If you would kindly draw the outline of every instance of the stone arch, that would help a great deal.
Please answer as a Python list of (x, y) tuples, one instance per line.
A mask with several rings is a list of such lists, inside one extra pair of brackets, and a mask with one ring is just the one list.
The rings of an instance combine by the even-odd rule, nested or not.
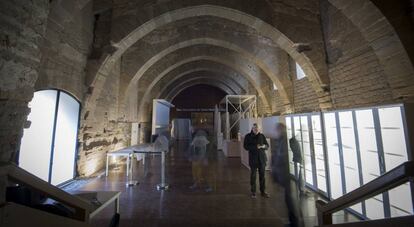
[[(164, 89), (162, 89), (160, 93), (173, 83), (177, 80), (189, 74), (196, 72), (207, 71), (211, 72), (215, 72), (215, 70), (210, 68), (204, 67), (206, 68), (201, 67), (203, 68), (195, 68), (190, 70), (184, 71), (186, 72), (181, 73), (174, 77), (174, 80), (172, 80), (168, 83), (166, 84)], [(156, 80), (154, 80), (145, 92), (143, 97), (140, 101), (140, 105), (139, 110), (143, 109), (142, 108), (142, 105), (150, 100), (151, 97), (149, 97), (150, 93), (159, 81), (155, 82), (154, 81)], [(237, 86), (241, 88), (242, 90), (247, 91), (242, 87), (244, 86), (240, 85), (237, 81), (232, 82)], [(221, 73), (219, 72), (217, 71), (217, 73)], [(137, 114), (140, 115), (140, 114), (141, 113)], [(157, 96), (158, 97), (160, 94)]]
[[(86, 100), (87, 105), (93, 107), (95, 101), (100, 95), (103, 82), (110, 72), (113, 65), (122, 55), (126, 50), (143, 37), (152, 31), (166, 24), (192, 17), (205, 16), (210, 16), (217, 17), (237, 22), (244, 25), (251, 27), (263, 35), (271, 39), (284, 50), (297, 62), (301, 65), (318, 95), (320, 102), (326, 103), (320, 107), (329, 105), (330, 101), (329, 94), (322, 88), (329, 84), (328, 78), (319, 76), (318, 70), (314, 67), (313, 62), (316, 63), (320, 60), (307, 55), (303, 52), (298, 52), (293, 42), (276, 28), (260, 19), (256, 17), (237, 10), (225, 7), (212, 5), (201, 5), (197, 6), (187, 7), (167, 12), (141, 25), (113, 46), (117, 49), (113, 54), (104, 58), (95, 75), (92, 81), (92, 87), (94, 87), (94, 91)], [(319, 73), (323, 75), (326, 73)]]
[[(129, 84), (127, 88), (125, 93), (128, 95), (135, 83), (138, 83), (138, 81), (151, 66), (164, 57), (169, 54), (180, 49), (193, 46), (202, 44), (220, 47), (222, 48), (229, 49), (235, 52), (240, 54), (247, 59), (252, 62), (259, 66), (266, 74), (279, 89), (279, 92), (281, 96), (283, 103), (288, 106), (290, 105), (288, 94), (284, 88), (286, 85), (283, 84), (275, 73), (275, 72), (270, 69), (264, 61), (253, 55), (249, 53), (249, 52), (233, 43), (226, 41), (217, 39), (207, 38), (199, 38), (187, 40), (170, 46), (154, 56), (143, 65), (135, 74)], [(156, 77), (155, 82), (161, 79), (160, 77)]]
[(393, 93), (394, 99), (404, 98), (408, 96), (408, 100), (414, 101), (413, 90), (414, 92), (414, 70), (413, 65), (409, 58), (407, 53), (396, 32), (392, 26), (378, 8), (370, 1), (366, 1), (350, 0), (346, 1), (338, 0), (328, 0), (335, 7), (356, 26), (369, 45), (373, 50), (381, 64), (382, 65)]
[(171, 101), (180, 93), (184, 90), (192, 86), (203, 84), (205, 84), (218, 87), (219, 88), (226, 92), (227, 94), (232, 95), (236, 95), (237, 93), (230, 88), (225, 84), (221, 82), (217, 81), (214, 81), (203, 80), (199, 81), (189, 81), (182, 83), (179, 85), (173, 90), (172, 90), (165, 95), (165, 97), (161, 96), (159, 97), (168, 100), (166, 101)]
[[(176, 80), (173, 80), (166, 84), (163, 88), (158, 91), (154, 97), (160, 97), (167, 92), (173, 89), (168, 89), (175, 87), (177, 83), (182, 83), (199, 79), (201, 80), (210, 79), (214, 80), (219, 81), (225, 84), (235, 92), (232, 93), (238, 94), (242, 94), (246, 93), (246, 89), (243, 87), (230, 77), (227, 77), (223, 75), (217, 74), (209, 76), (201, 75), (203, 76), (195, 76), (191, 74), (195, 72), (201, 72), (198, 70), (190, 70), (192, 71), (187, 71), (182, 73), (178, 76)], [(152, 97), (147, 97), (146, 101), (150, 100), (151, 98)], [(181, 82), (180, 79), (184, 79)], [(205, 70), (206, 71), (209, 69)]]
[[(269, 102), (266, 97), (265, 94), (257, 83), (252, 76), (245, 72), (241, 72), (238, 70), (236, 70), (237, 66), (236, 66), (232, 63), (228, 61), (215, 56), (197, 56), (195, 57), (188, 58), (176, 63), (173, 65), (169, 67), (157, 76), (157, 78), (161, 78), (163, 77), (169, 72), (176, 68), (188, 63), (202, 60), (215, 62), (221, 64), (223, 64), (233, 69), (238, 72), (246, 78), (254, 87), (257, 91), (259, 95), (259, 97), (267, 108), (271, 108)], [(128, 96), (129, 100), (129, 105), (127, 106), (133, 107), (137, 102), (136, 100), (131, 98), (136, 98), (134, 97)], [(132, 111), (136, 111), (133, 108)]]

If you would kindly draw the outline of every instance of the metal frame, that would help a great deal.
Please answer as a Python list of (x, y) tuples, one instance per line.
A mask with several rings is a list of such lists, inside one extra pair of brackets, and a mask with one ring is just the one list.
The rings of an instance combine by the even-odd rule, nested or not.
[[(385, 159), (384, 155), (382, 137), (381, 126), (379, 118), (378, 108), (373, 108), (372, 111), (374, 121), (374, 125), (376, 138), (377, 142), (378, 156), (380, 173), (381, 175), (385, 173), (386, 172), (385, 165)], [(384, 217), (388, 218), (391, 216), (390, 213), (390, 204), (388, 192), (384, 192), (382, 193), (383, 197)], [(379, 127), (375, 127), (375, 126), (377, 126)]]
[[(230, 139), (230, 135), (231, 129), (239, 123), (240, 119), (247, 117), (252, 117), (248, 115), (253, 115), (253, 117), (257, 117), (257, 97), (254, 95), (228, 95), (223, 99), (225, 100), (226, 110), (226, 134), (225, 136), (228, 141)], [(233, 107), (233, 108), (239, 115), (238, 119), (230, 126), (229, 111), (229, 106)], [(247, 108), (244, 108), (242, 104), (244, 104), (244, 102), (248, 104)]]
[[(294, 117), (299, 117), (300, 130), (301, 134), (301, 148), (303, 153), (304, 153), (303, 148), (303, 136), (302, 123), (301, 125), (302, 120), (301, 117), (306, 117), (308, 126), (309, 142), (312, 167), (312, 173), (313, 185), (306, 182), (306, 176), (305, 179), (305, 185), (317, 192), (325, 195), (326, 193), (318, 189), (317, 185), (316, 166), (314, 147), (313, 140), (314, 142), (313, 136), (313, 132), (312, 121), (311, 117), (315, 115), (315, 113), (306, 113), (304, 114), (294, 114), (286, 115), (286, 117), (290, 117), (291, 119), (291, 124), (292, 136), (294, 135), (295, 129), (294, 121)], [(302, 163), (304, 171), (306, 171), (304, 163)], [(304, 157), (303, 160), (301, 161), (304, 161)]]
[[(358, 126), (357, 124), (356, 115), (355, 111), (352, 111), (353, 124), (355, 141), (355, 147), (357, 154), (357, 160), (359, 172), (359, 182), (360, 186), (363, 185), (363, 179), (362, 166), (361, 155), (359, 137)], [(361, 202), (362, 209), (362, 213), (366, 219), (366, 207), (365, 200)]]
[[(409, 161), (413, 160), (412, 153), (412, 145), (408, 142), (410, 142), (407, 123), (406, 114), (406, 110), (404, 106), (405, 105), (401, 105), (401, 111), (403, 123), (405, 138), (406, 141), (409, 141), (406, 143), (408, 155), (407, 157)], [(414, 179), (411, 179), (409, 182), (411, 189), (413, 209), (414, 212)]]
[[(76, 175), (77, 158), (79, 141), (78, 139), (80, 123), (80, 119), (82, 107), (81, 103), (75, 96), (68, 92), (60, 89), (54, 88), (47, 88), (43, 89), (39, 89), (34, 92), (51, 90), (56, 91), (55, 114), (54, 112), (53, 126), (51, 138), (50, 159), (49, 164), (48, 183), (51, 183), (52, 174), (53, 162), (54, 152), (54, 148), (56, 132), (56, 128), (58, 116), (58, 111), (60, 100), (60, 93), (62, 92), (68, 95), (74, 99), (79, 105), (78, 116), (77, 128), (76, 137), (76, 142), (74, 154), (74, 165), (72, 179), (68, 180), (57, 185), (55, 186), (60, 186), (64, 185), (73, 180), (73, 179)], [(16, 163), (19, 164), (20, 154), (20, 147), (17, 153), (17, 158)]]
[[(373, 119), (375, 128), (375, 132), (378, 150), (378, 161), (381, 174), (385, 173), (385, 160), (382, 139), (381, 128), (378, 110), (384, 108), (400, 107), (402, 117), (408, 156), (408, 160), (412, 160), (412, 155), (410, 152), (411, 144), (407, 137), (408, 135), (407, 122), (406, 122), (404, 106), (403, 104), (394, 104), (390, 105), (384, 105), (372, 107), (365, 107), (332, 111), (312, 113), (292, 114), (284, 116), (285, 118), (289, 117), (292, 121), (290, 126), (292, 135), (295, 135), (295, 130), (294, 117), (299, 117), (300, 122), (302, 121), (301, 116), (307, 116), (308, 120), (308, 127), (310, 140), (312, 161), (315, 161), (314, 139), (312, 121), (312, 116), (319, 115), (320, 119), (322, 139), (325, 163), (325, 168), (327, 191), (326, 193), (318, 189), (318, 182), (315, 178), (317, 173), (316, 168), (316, 163), (312, 162), (314, 185), (307, 184), (305, 179), (305, 185), (310, 189), (332, 200), (331, 184), (328, 153), (326, 141), (325, 118), (324, 114), (331, 113), (335, 115), (339, 156), (341, 165), (340, 167), (341, 175), (342, 189), (344, 194), (347, 192), (346, 187), (343, 150), (342, 146), (341, 127), (339, 116), (339, 112), (351, 112), (353, 118), (353, 122), (355, 142), (355, 148), (357, 159), (357, 164), (360, 186), (363, 186), (363, 178), (361, 154), (358, 127), (356, 116), (356, 111), (361, 110), (372, 110)], [(391, 217), (390, 204), (388, 192), (384, 192), (383, 197), (384, 217)], [(369, 219), (366, 215), (366, 206), (365, 201), (362, 201), (362, 214), (349, 208), (345, 209), (349, 212), (363, 219)], [(410, 183), (414, 210), (414, 184), (411, 179)], [(297, 176), (291, 175), (293, 177), (297, 178)]]

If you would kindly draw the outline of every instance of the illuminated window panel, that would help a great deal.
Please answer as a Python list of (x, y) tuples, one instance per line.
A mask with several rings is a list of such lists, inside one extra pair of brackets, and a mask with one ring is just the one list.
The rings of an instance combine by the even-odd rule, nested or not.
[[(385, 108), (379, 108), (378, 111), (381, 129), (382, 140), (385, 164), (385, 170), (388, 171), (403, 163), (408, 160), (407, 151), (407, 146), (405, 138), (404, 128), (401, 110), (401, 107), (389, 107)], [(413, 214), (413, 208), (411, 190), (411, 186), (407, 183), (389, 191), (390, 207), (391, 217), (404, 216)]]
[(313, 179), (313, 171), (312, 158), (311, 151), (310, 136), (308, 122), (308, 117), (306, 116), (302, 116), (300, 117), (302, 136), (302, 143), (304, 164), (305, 174), (305, 180), (308, 184), (312, 185), (314, 184)]
[[(356, 145), (355, 136), (355, 132), (353, 120), (353, 116), (352, 111), (348, 111), (342, 112), (342, 111), (338, 113), (340, 125), (341, 139), (341, 145), (343, 158), (345, 178), (345, 185), (346, 193), (350, 192), (360, 187), (359, 167), (358, 162), (358, 155)], [(362, 214), (362, 206), (360, 202), (350, 208)]]
[[(372, 108), (366, 110), (359, 110), (355, 111), (357, 129), (358, 133), (359, 146), (361, 159), (361, 169), (363, 180), (363, 185), (373, 180), (381, 175), (379, 160), (378, 147), (376, 139), (374, 120)], [(365, 201), (365, 205), (366, 215), (369, 219), (381, 219), (385, 217), (384, 212), (383, 196), (381, 194), (376, 196)]]
[(75, 159), (80, 106), (79, 102), (69, 95), (63, 92), (56, 90), (42, 90), (34, 93), (34, 96), (28, 107), (32, 108), (27, 120), (31, 121), (30, 127), (24, 131), (19, 153), (19, 166), (42, 179), (55, 185), (57, 185), (72, 179), (74, 175)]
[(316, 176), (318, 189), (326, 193), (327, 191), (327, 187), (326, 183), (327, 181), (326, 177), (325, 160), (322, 129), (321, 124), (321, 119), (320, 115), (312, 115), (311, 118), (312, 125), (313, 141), (314, 150), (315, 158)]
[(22, 137), (19, 155), (19, 166), (31, 173), (48, 182), (50, 167), (50, 161), (53, 132), (54, 120), (57, 94), (57, 90), (47, 90), (35, 92), (32, 100), (29, 104), (31, 111), (27, 118), (31, 123), (30, 127), (24, 130), (23, 137)]
[(77, 135), (79, 112), (79, 108), (80, 106), (78, 102), (70, 96), (64, 93), (60, 93), (59, 107), (57, 117), (55, 141), (55, 146), (53, 159), (52, 176), (51, 183), (55, 185), (62, 183), (69, 180), (73, 178), (74, 172)]
[(292, 160), (293, 156), (291, 149), (289, 145), (289, 141), (292, 137), (292, 124), (291, 117), (286, 117), (286, 122), (287, 138), (288, 150), (289, 164), (289, 168), (290, 174), (295, 175), (294, 168), (294, 164)]
[(331, 197), (333, 200), (343, 195), (342, 182), (341, 171), (340, 156), (338, 144), (338, 140), (337, 127), (335, 113), (324, 113), (325, 130), (326, 140), (326, 145), (328, 157), (328, 161), (330, 181)]

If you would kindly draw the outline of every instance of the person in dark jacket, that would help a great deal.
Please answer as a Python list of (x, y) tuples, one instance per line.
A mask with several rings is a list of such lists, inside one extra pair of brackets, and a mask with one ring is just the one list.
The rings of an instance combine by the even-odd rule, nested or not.
[(272, 174), (273, 180), (278, 184), (284, 188), (284, 192), (285, 202), (288, 209), (289, 222), (289, 226), (296, 227), (300, 227), (304, 226), (303, 217), (299, 204), (299, 201), (292, 197), (298, 193), (292, 194), (292, 190), (290, 182), (289, 164), (288, 149), (287, 141), (286, 136), (286, 126), (280, 122), (276, 126), (276, 138), (271, 140), (272, 148), (272, 160), (271, 164)]
[(251, 193), (251, 198), (256, 198), (256, 176), (257, 170), (259, 173), (259, 179), (261, 196), (268, 198), (270, 196), (265, 191), (265, 168), (267, 160), (265, 150), (269, 149), (269, 146), (264, 135), (259, 132), (258, 124), (253, 124), (251, 132), (245, 136), (244, 141), (244, 147), (249, 153), (249, 165), (251, 173), (250, 175)]
[(296, 184), (300, 195), (306, 195), (304, 188), (304, 180), (302, 174), (302, 153), (301, 148), (299, 142), (294, 135), (293, 137), (289, 139), (289, 145), (291, 149), (293, 155), (292, 160), (294, 164), (295, 173), (296, 177)]

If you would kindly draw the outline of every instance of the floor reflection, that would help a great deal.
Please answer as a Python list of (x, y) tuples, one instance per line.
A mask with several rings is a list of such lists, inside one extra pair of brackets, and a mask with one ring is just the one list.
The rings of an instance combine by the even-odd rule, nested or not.
[[(271, 181), (270, 173), (266, 173), (267, 187), (272, 198), (264, 198), (250, 199), (249, 170), (242, 165), (239, 158), (225, 158), (222, 151), (218, 151), (212, 143), (207, 146), (206, 154), (200, 162), (194, 163), (191, 151), (191, 141), (175, 141), (167, 156), (166, 165), (166, 178), (171, 187), (168, 191), (160, 192), (155, 189), (160, 180), (160, 156), (152, 156), (147, 157), (148, 174), (144, 175), (144, 167), (141, 161), (133, 165), (134, 170), (131, 178), (139, 181), (139, 185), (129, 188), (125, 186), (126, 178), (123, 167), (118, 171), (110, 171), (108, 177), (101, 177), (87, 182), (71, 190), (114, 190), (121, 191), (120, 205), (121, 219), (120, 226), (232, 226), (284, 226), (287, 222), (287, 216), (283, 190)], [(314, 226), (316, 222), (314, 204), (316, 198), (311, 196), (300, 202), (304, 213), (307, 226)], [(92, 221), (95, 226), (106, 226), (113, 212), (114, 208), (110, 207)], [(340, 221), (345, 217), (339, 213), (335, 218)], [(199, 187), (192, 187), (196, 181), (201, 182)]]

